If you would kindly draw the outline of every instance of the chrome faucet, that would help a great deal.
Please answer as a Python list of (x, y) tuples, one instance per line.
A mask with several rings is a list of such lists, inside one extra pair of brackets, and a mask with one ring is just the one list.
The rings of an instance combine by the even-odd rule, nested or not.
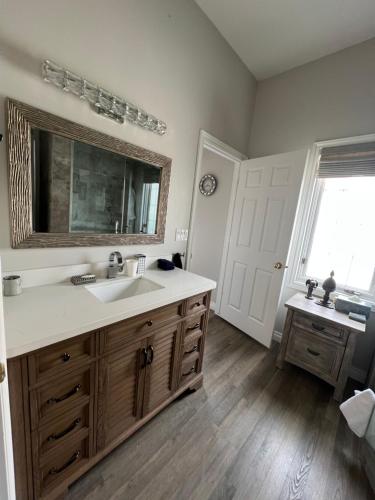
[(111, 252), (109, 259), (109, 266), (107, 269), (107, 278), (110, 279), (116, 278), (119, 272), (123, 272), (122, 271), (124, 267), (123, 259), (121, 253), (118, 251), (113, 251), (115, 252)]

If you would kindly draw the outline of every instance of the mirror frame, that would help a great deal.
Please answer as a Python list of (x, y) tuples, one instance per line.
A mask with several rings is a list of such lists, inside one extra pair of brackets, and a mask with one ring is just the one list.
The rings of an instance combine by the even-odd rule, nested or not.
[[(11, 240), (12, 248), (70, 247), (159, 244), (164, 242), (168, 198), (172, 160), (164, 156), (54, 115), (18, 101), (7, 98), (8, 147), (9, 193)], [(157, 220), (156, 234), (104, 234), (82, 233), (39, 233), (33, 231), (32, 218), (32, 177), (31, 130), (34, 127), (74, 140), (76, 140), (156, 166), (161, 169), (161, 173)]]

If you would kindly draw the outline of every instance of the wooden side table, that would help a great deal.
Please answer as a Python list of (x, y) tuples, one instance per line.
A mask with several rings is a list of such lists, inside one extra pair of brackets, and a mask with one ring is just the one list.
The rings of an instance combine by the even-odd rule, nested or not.
[(346, 314), (320, 306), (313, 300), (307, 300), (303, 294), (299, 293), (288, 300), (285, 305), (288, 309), (279, 354), (277, 360), (277, 366), (282, 369), (286, 361), (303, 368), (334, 386), (334, 400), (341, 402), (349, 373), (358, 335), (365, 333), (366, 325), (352, 320)]

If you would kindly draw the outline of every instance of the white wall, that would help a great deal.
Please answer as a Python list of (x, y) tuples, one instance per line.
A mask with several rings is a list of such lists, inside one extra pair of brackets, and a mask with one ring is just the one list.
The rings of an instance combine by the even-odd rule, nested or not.
[[(11, 97), (127, 141), (169, 156), (173, 159), (165, 245), (121, 248), (124, 254), (142, 251), (150, 255), (167, 254), (174, 251), (184, 251), (185, 244), (174, 242), (176, 228), (188, 228), (199, 129), (203, 128), (240, 151), (246, 151), (250, 129), (255, 88), (254, 78), (206, 17), (192, 0), (89, 0), (54, 2), (47, 0), (3, 0), (0, 6), (0, 133), (5, 131), (4, 98)], [(161, 137), (131, 125), (120, 125), (94, 114), (86, 103), (43, 82), (40, 73), (41, 62), (45, 57), (67, 67), (138, 104), (146, 110), (166, 121), (168, 128), (167, 136)], [(10, 250), (7, 190), (6, 147), (4, 141), (0, 145), (0, 249), (4, 270), (17, 270), (107, 260), (110, 249), (101, 247), (91, 248)]]
[[(235, 164), (231, 161), (205, 148), (202, 155), (201, 168), (199, 176), (209, 173), (216, 177), (218, 182), (216, 191), (212, 196), (208, 197), (199, 194), (196, 201), (195, 216), (192, 247), (191, 251), (192, 257), (190, 264), (189, 270), (193, 272), (211, 279), (217, 282), (219, 278), (228, 213)], [(216, 303), (216, 294), (217, 290), (213, 290), (212, 301)]]
[(258, 83), (252, 130), (250, 138), (249, 154), (254, 157), (295, 150), (311, 144), (316, 141), (361, 135), (375, 132), (375, 38), (352, 47)]
[[(285, 73), (258, 83), (256, 101), (249, 150), (251, 157), (261, 156), (294, 150), (311, 145), (316, 141), (375, 133), (375, 38), (364, 43), (357, 45)], [(371, 318), (366, 335), (360, 340), (353, 363), (358, 369), (367, 371), (375, 345), (375, 318)], [(285, 317), (284, 303), (296, 290), (284, 287), (275, 327), (278, 332), (282, 330)]]

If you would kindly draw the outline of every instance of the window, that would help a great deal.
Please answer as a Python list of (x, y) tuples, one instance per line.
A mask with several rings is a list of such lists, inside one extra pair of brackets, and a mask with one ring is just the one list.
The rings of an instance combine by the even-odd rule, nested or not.
[(296, 243), (293, 285), (303, 286), (307, 278), (318, 279), (320, 287), (333, 269), (338, 291), (359, 292), (362, 296), (375, 302), (375, 144), (363, 144), (347, 145), (336, 147), (324, 147), (321, 151), (318, 173), (316, 173), (316, 163), (310, 183), (309, 193), (305, 192), (306, 198), (310, 200), (300, 220), (303, 231), (299, 236), (300, 241)]
[(304, 263), (304, 275), (318, 279), (321, 282), (327, 277), (332, 269), (335, 271), (335, 279), (342, 288), (363, 291), (371, 294), (374, 276), (375, 258), (375, 177), (347, 177), (322, 179), (318, 181), (320, 194), (313, 227)]

